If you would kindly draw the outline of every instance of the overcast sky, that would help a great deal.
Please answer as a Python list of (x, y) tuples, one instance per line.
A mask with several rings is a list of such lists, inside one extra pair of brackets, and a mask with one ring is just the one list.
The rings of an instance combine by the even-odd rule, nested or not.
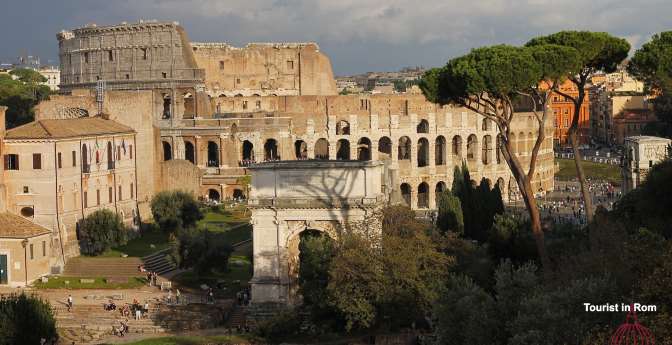
[(3, 0), (0, 6), (0, 61), (12, 61), (24, 51), (56, 64), (58, 57), (56, 32), (92, 23), (103, 25), (147, 19), (178, 21), (186, 30), (192, 41), (225, 42), (235, 45), (243, 45), (248, 42), (288, 41), (316, 41), (331, 59), (335, 74), (341, 75), (371, 71), (393, 71), (405, 66), (436, 66), (475, 47), (497, 43), (521, 44), (534, 36), (566, 29), (606, 31), (629, 40), (637, 48), (654, 33), (672, 29), (672, 0), (389, 0)]

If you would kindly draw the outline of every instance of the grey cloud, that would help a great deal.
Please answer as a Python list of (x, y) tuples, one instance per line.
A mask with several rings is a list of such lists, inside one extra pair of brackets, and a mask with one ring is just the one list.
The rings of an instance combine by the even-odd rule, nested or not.
[[(95, 22), (101, 25), (143, 19), (175, 20), (181, 22), (193, 41), (223, 41), (238, 45), (253, 41), (316, 41), (331, 58), (337, 74), (394, 69), (408, 65), (439, 66), (450, 58), (477, 46), (500, 43), (521, 44), (533, 36), (568, 29), (607, 31), (627, 39), (634, 45), (641, 45), (653, 33), (670, 29), (672, 22), (672, 2), (665, 0), (595, 0), (591, 1), (579, 0), (551, 1), (547, 0), (242, 0), (70, 0), (64, 1), (42, 0), (10, 0), (9, 8), (0, 15), (0, 40), (4, 46), (0, 58), (6, 59), (18, 54), (21, 48), (52, 59), (58, 58), (55, 35), (59, 30)], [(43, 19), (32, 20), (16, 13)]]

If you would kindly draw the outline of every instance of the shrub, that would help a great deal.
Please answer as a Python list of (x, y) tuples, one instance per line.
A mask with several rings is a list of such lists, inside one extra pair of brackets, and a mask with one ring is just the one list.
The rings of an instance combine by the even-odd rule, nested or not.
[(299, 334), (301, 324), (301, 320), (297, 312), (293, 310), (289, 310), (276, 314), (273, 318), (260, 322), (255, 329), (256, 335), (263, 338), (267, 341), (274, 344), (280, 343), (292, 336)]
[(48, 302), (34, 296), (28, 296), (22, 293), (21, 295), (13, 295), (0, 299), (0, 345), (21, 344), (40, 344), (41, 337), (50, 341), (58, 338), (54, 316), (51, 307)]
[(88, 216), (81, 222), (80, 233), (80, 245), (82, 253), (89, 255), (98, 255), (112, 247), (125, 244), (129, 238), (126, 230), (119, 215), (107, 209), (102, 209), (96, 211)]
[(192, 230), (183, 232), (174, 244), (173, 257), (180, 268), (193, 268), (196, 273), (200, 275), (205, 275), (211, 273), (216, 270), (223, 271), (227, 269), (229, 257), (234, 249), (221, 233), (213, 233), (206, 230)]
[(151, 204), (151, 209), (154, 219), (162, 230), (169, 233), (174, 233), (181, 229), (191, 228), (195, 225), (197, 221), (204, 218), (197, 202), (191, 194), (183, 191), (175, 190), (177, 191), (164, 191), (157, 194), (153, 197)]

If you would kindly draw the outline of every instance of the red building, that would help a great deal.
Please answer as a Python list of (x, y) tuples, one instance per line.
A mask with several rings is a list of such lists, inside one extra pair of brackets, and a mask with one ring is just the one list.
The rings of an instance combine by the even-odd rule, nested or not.
[[(563, 96), (558, 93), (554, 93), (551, 97), (551, 101), (550, 106), (554, 115), (554, 125), (555, 129), (554, 136), (554, 144), (564, 146), (569, 144), (568, 132), (574, 116), (574, 103), (569, 99)], [(589, 93), (586, 91), (579, 115), (579, 144), (588, 144), (590, 141), (590, 124)], [(572, 81), (566, 80), (559, 88), (562, 93), (569, 95), (573, 97), (578, 97), (578, 89)]]

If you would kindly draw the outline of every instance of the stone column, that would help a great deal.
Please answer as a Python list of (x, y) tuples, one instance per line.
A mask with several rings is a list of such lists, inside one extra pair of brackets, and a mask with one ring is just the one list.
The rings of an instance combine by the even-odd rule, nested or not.
[(418, 194), (417, 190), (418, 186), (416, 185), (410, 185), (411, 187), (411, 203), (410, 207), (415, 210), (416, 209), (418, 208)]
[(358, 139), (356, 139), (356, 136), (352, 137), (351, 135), (352, 140), (349, 138), (345, 140), (348, 140), (350, 144), (350, 159), (355, 160), (359, 159), (358, 158)]
[[(205, 161), (202, 157), (202, 153), (200, 149), (200, 142), (201, 136), (197, 135), (195, 136), (194, 137), (194, 146), (195, 162), (197, 167), (201, 168), (205, 168), (205, 165), (202, 163)], [(206, 157), (207, 159), (207, 154)]]
[(435, 148), (436, 150), (435, 140), (430, 140), (430, 138), (428, 138), (428, 155), (429, 163), (428, 161), (429, 171), (432, 176), (436, 173)]
[(337, 141), (332, 140), (330, 141), (329, 142), (329, 160), (334, 160), (336, 159), (337, 147)]
[(429, 209), (436, 209), (437, 205), (436, 204), (436, 193), (435, 191), (436, 185), (431, 185), (430, 183), (428, 190), (428, 203)]
[(379, 158), (378, 149), (379, 141), (377, 140), (372, 140), (371, 143), (370, 153), (370, 157), (372, 161), (377, 161)]
[(315, 157), (315, 144), (316, 140), (312, 140), (310, 141), (306, 141), (307, 149), (307, 158), (310, 159), (314, 159)]

